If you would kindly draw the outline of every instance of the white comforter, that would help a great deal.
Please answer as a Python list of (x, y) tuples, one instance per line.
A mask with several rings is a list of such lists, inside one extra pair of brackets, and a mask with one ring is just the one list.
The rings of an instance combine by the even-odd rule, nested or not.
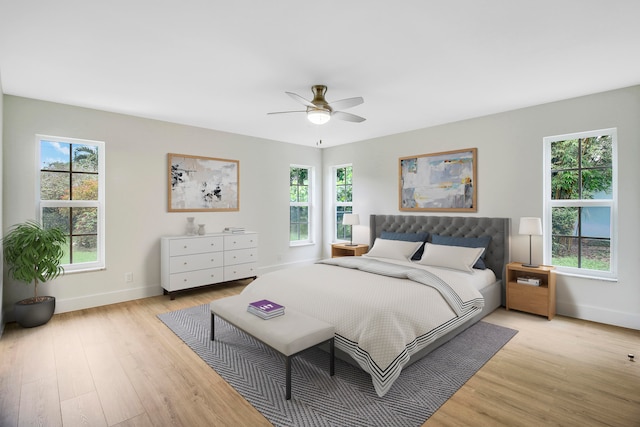
[[(409, 276), (419, 276), (421, 281), (428, 281), (419, 269), (358, 257), (348, 257), (340, 259), (322, 261), (348, 264), (348, 268), (320, 263), (303, 267), (281, 270), (263, 275), (246, 287), (242, 292), (258, 299), (269, 299), (291, 309), (305, 313), (334, 325), (336, 329), (336, 347), (351, 355), (371, 377), (377, 394), (382, 397), (387, 393), (411, 355), (473, 316), (481, 309), (484, 301), (476, 286), (469, 284), (468, 275), (463, 273), (464, 280), (451, 280), (435, 285), (440, 289), (402, 277), (405, 269)], [(372, 273), (358, 270), (355, 264), (370, 265), (373, 261), (374, 269), (384, 270), (389, 266), (388, 275)], [(456, 296), (449, 295), (450, 303), (441, 295), (455, 291)]]

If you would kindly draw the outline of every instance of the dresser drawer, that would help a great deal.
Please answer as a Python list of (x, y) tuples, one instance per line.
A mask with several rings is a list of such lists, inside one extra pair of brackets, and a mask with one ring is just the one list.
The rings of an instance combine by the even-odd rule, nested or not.
[(213, 252), (211, 253), (204, 253), (192, 255), (174, 256), (169, 259), (170, 270), (170, 274), (218, 267), (222, 267), (224, 258), (223, 252)]
[(224, 266), (224, 280), (227, 281), (236, 280), (249, 277), (253, 277), (257, 275), (257, 265), (256, 261), (251, 263), (247, 263), (230, 266)]
[(241, 264), (255, 262), (257, 262), (257, 248), (252, 248), (248, 249), (245, 249), (229, 251), (224, 251), (224, 264), (225, 266)]
[(217, 252), (223, 250), (223, 242), (224, 244), (223, 236), (204, 236), (206, 237), (196, 238), (193, 237), (181, 239), (172, 239), (170, 243), (169, 256), (188, 255), (209, 252)]
[(224, 247), (225, 251), (230, 250), (253, 248), (258, 246), (258, 234), (233, 234), (224, 236)]
[(222, 267), (173, 274), (170, 275), (169, 283), (170, 287), (169, 291), (173, 291), (190, 288), (216, 283), (224, 281), (224, 268)]
[(253, 231), (240, 234), (218, 233), (191, 236), (165, 236), (161, 238), (161, 286), (173, 301), (175, 292), (224, 282), (257, 276), (258, 248), (258, 234)]

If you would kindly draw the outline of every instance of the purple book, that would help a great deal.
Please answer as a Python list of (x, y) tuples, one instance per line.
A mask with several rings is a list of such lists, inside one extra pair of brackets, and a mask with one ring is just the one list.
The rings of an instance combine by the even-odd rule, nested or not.
[(266, 313), (270, 313), (278, 310), (282, 310), (285, 308), (284, 307), (278, 304), (271, 301), (264, 299), (266, 300), (261, 300), (250, 303), (249, 306), (253, 307), (261, 311)]

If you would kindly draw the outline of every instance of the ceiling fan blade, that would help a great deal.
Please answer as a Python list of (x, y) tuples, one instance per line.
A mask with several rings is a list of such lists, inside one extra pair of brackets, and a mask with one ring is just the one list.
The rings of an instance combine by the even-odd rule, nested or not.
[(276, 112), (272, 112), (266, 113), (269, 115), (278, 114), (295, 113), (306, 113), (306, 111), (304, 110), (298, 110), (296, 111), (286, 111)]
[(312, 103), (304, 98), (294, 93), (290, 92), (285, 92), (285, 93), (298, 102), (305, 106), (315, 108), (316, 106)]
[(362, 97), (352, 97), (354, 98), (349, 98), (336, 101), (329, 103), (329, 106), (334, 110), (342, 110), (346, 109), (362, 104), (364, 101)]
[(346, 113), (341, 111), (335, 111), (332, 113), (332, 117), (335, 117), (341, 120), (342, 120), (359, 123), (365, 121), (366, 119), (362, 117), (350, 113)]

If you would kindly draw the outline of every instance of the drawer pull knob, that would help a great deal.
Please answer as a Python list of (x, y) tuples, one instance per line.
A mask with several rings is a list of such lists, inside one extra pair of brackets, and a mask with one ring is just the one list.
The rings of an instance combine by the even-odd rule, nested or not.
[(187, 265), (188, 263), (185, 261), (183, 265)]
[(183, 279), (184, 282), (188, 282), (187, 281), (186, 277), (185, 279)]

